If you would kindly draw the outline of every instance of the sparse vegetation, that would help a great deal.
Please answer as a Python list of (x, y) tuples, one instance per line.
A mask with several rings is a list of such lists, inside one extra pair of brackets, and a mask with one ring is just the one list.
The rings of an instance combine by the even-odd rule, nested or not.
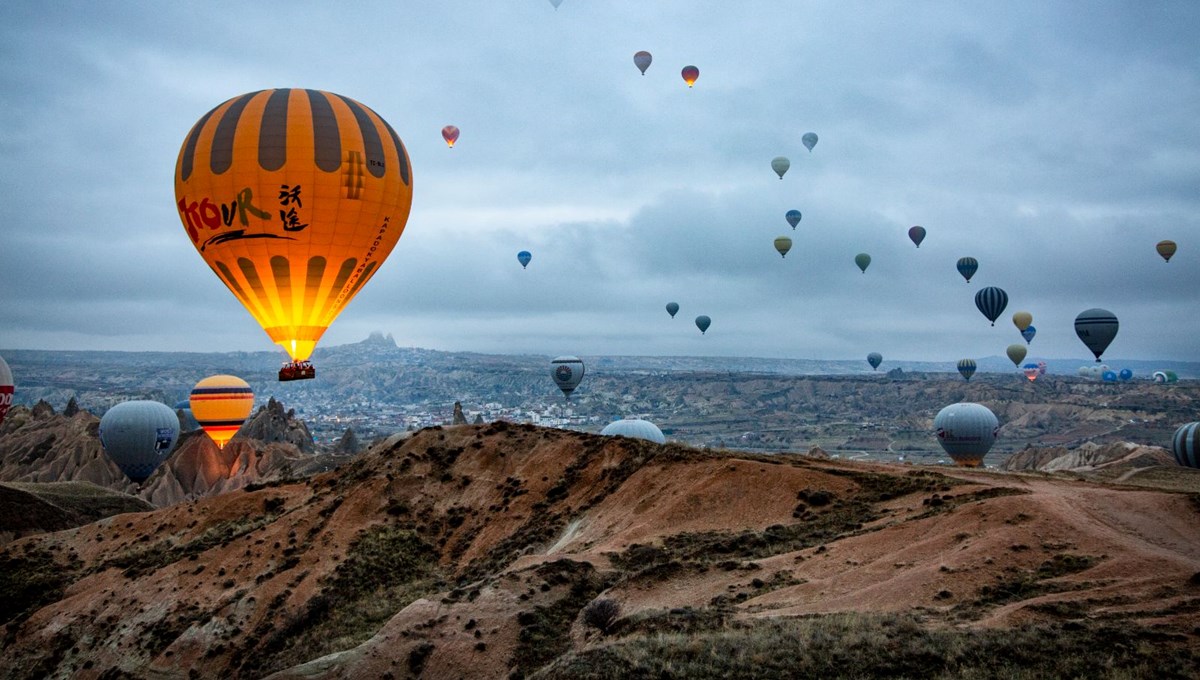
[(620, 606), (618, 602), (610, 598), (599, 598), (589, 603), (584, 609), (582, 619), (585, 624), (603, 633), (608, 633), (613, 624), (620, 615)]

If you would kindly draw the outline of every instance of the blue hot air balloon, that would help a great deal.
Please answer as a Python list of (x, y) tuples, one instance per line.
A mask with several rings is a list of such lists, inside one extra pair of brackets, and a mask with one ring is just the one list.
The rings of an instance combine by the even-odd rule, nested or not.
[(666, 309), (671, 317), (674, 318), (676, 314), (679, 310), (679, 305), (675, 302), (670, 302), (666, 304)]
[(709, 317), (705, 315), (696, 316), (695, 323), (698, 329), (702, 331), (702, 336), (711, 325), (711, 321)]
[(794, 230), (802, 218), (802, 213), (798, 210), (793, 209), (786, 212), (785, 218)]
[(1119, 372), (1118, 376), (1121, 381), (1127, 381), (1131, 379), (1133, 374), (1132, 369), (1124, 368)]
[(978, 261), (972, 257), (963, 257), (958, 260), (956, 267), (959, 273), (960, 273), (968, 283), (978, 269)]
[(1115, 371), (1107, 370), (1102, 373), (1102, 380), (1105, 382), (1116, 382), (1118, 379), (1118, 375)]
[(1008, 296), (1005, 291), (997, 287), (986, 287), (977, 292), (975, 296), (975, 303), (980, 312), (990, 321), (992, 326), (997, 318), (1002, 314), (1008, 303)]
[(1021, 332), (1022, 337), (1026, 340), (1027, 344), (1031, 343), (1036, 334), (1036, 328), (1031, 325)]
[(524, 270), (530, 262), (532, 258), (531, 253), (523, 250), (517, 254), (517, 258)]

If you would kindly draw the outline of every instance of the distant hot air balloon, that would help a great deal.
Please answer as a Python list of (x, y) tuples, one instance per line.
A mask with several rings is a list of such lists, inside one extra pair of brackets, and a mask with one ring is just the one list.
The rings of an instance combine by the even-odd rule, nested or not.
[(1164, 261), (1169, 262), (1170, 258), (1175, 254), (1177, 247), (1176, 243), (1171, 240), (1162, 240), (1156, 244), (1156, 249), (1159, 255), (1163, 257)]
[(977, 369), (977, 364), (975, 360), (971, 359), (960, 359), (957, 365), (958, 370), (963, 377), (968, 381), (973, 376)]
[(1118, 378), (1118, 375), (1115, 371), (1109, 370), (1102, 373), (1102, 380), (1106, 382), (1117, 382)]
[(785, 215), (786, 220), (794, 230), (803, 217), (799, 210), (791, 209)]
[(12, 403), (13, 396), (15, 387), (11, 371), (9, 366), (1, 356), (0, 359), (0, 424), (2, 424)]
[(622, 436), (634, 439), (639, 439), (661, 444), (665, 443), (666, 439), (660, 428), (648, 421), (641, 419), (626, 418), (610, 423), (601, 430), (600, 434), (608, 436)]
[(1007, 306), (1008, 300), (1008, 296), (1006, 292), (997, 287), (986, 287), (977, 292), (975, 296), (975, 303), (980, 312), (990, 321), (993, 327), (995, 321)]
[(237, 432), (253, 408), (254, 395), (248, 383), (236, 376), (220, 374), (207, 377), (199, 381), (192, 390), (189, 401), (193, 415), (200, 426), (219, 448), (223, 448), (226, 444)]
[(1192, 468), (1200, 468), (1200, 422), (1193, 422), (1184, 425), (1177, 429), (1172, 439), (1172, 448), (1175, 459), (1179, 465)]
[(1019, 331), (1024, 332), (1032, 323), (1032, 314), (1026, 311), (1016, 311), (1012, 317), (1012, 321)]
[(684, 66), (681, 73), (682, 77), (687, 84), (690, 89), (699, 77), (699, 70), (695, 65)]
[(532, 257), (530, 252), (524, 250), (517, 253), (517, 258), (523, 269), (531, 262)]
[(184, 230), (203, 259), (278, 345), (288, 353), (295, 365), (308, 359), (326, 329), (376, 272), (398, 242), (412, 206), (412, 177), (408, 155), (397, 133), (373, 111), (354, 100), (328, 92), (303, 89), (268, 89), (235, 97), (206, 113), (185, 137), (175, 168), (175, 199)]
[(442, 128), (442, 135), (449, 148), (453, 148), (460, 135), (460, 129), (453, 125), (448, 125)]
[(652, 54), (645, 50), (636, 52), (633, 58), (635, 65), (641, 72), (643, 76), (651, 64), (652, 60)]
[(1131, 379), (1133, 374), (1132, 369), (1124, 368), (1119, 372), (1118, 376), (1121, 381), (1127, 381)]
[(159, 402), (138, 400), (122, 402), (109, 409), (102, 417), (99, 426), (99, 438), (106, 453), (131, 481), (140, 484), (146, 480), (170, 454), (179, 436), (180, 430), (178, 417), (170, 407)]
[(781, 156), (777, 156), (771, 162), (771, 167), (777, 174), (781, 180), (790, 167), (790, 162), (788, 158)]
[(908, 231), (908, 235), (910, 239), (916, 246), (918, 249), (926, 235), (926, 231), (924, 227), (920, 226), (913, 226)]
[(1032, 363), (1027, 363), (1022, 367), (1025, 377), (1032, 382), (1036, 380), (1040, 375), (1038, 364), (1030, 362)]
[(1045, 361), (1038, 361), (1037, 364), (1039, 372), (1039, 375), (1045, 375), (1047, 371), (1047, 365)]
[(1034, 326), (1031, 325), (1020, 332), (1022, 336), (1029, 345), (1035, 336), (1037, 331)]
[(1010, 360), (1014, 363), (1014, 366), (1020, 366), (1021, 361), (1025, 358), (1027, 351), (1026, 347), (1018, 344), (1010, 344), (1006, 350), (1006, 354)]
[(787, 252), (792, 248), (792, 239), (786, 236), (781, 236), (774, 239), (774, 247), (781, 255), (781, 257), (786, 257)]
[(674, 318), (676, 314), (679, 310), (679, 305), (675, 302), (670, 302), (666, 304), (666, 309), (671, 317)]
[(1119, 323), (1117, 318), (1113, 313), (1103, 309), (1093, 308), (1080, 313), (1076, 318), (1074, 326), (1078, 336), (1093, 353), (1098, 364), (1102, 354), (1117, 334)]
[(869, 254), (864, 253), (860, 253), (855, 256), (854, 260), (856, 264), (864, 274), (871, 261), (871, 258)]
[(711, 326), (711, 321), (709, 317), (705, 315), (701, 315), (696, 317), (695, 324), (700, 331), (701, 329), (702, 335), (706, 333), (706, 330)]
[(584, 376), (585, 370), (584, 363), (577, 356), (560, 356), (553, 359), (551, 363), (551, 376), (568, 401), (572, 392), (577, 388)]
[(549, 0), (550, 4), (552, 4), (555, 9), (557, 10), (557, 9), (561, 4), (563, 0)]
[(811, 132), (807, 132), (802, 137), (802, 144), (811, 152), (817, 143), (818, 141), (818, 134)]
[(958, 260), (956, 267), (958, 271), (965, 279), (968, 283), (977, 270), (979, 265), (977, 260), (972, 257), (963, 257)]
[(867, 355), (867, 359), (868, 363), (872, 366), (873, 370), (877, 370), (883, 359), (881, 354), (877, 352), (872, 352)]
[(939, 442), (943, 448), (959, 466), (978, 467), (996, 440), (999, 425), (995, 415), (986, 407), (980, 404), (968, 402), (961, 402), (944, 407), (934, 418), (934, 428)]

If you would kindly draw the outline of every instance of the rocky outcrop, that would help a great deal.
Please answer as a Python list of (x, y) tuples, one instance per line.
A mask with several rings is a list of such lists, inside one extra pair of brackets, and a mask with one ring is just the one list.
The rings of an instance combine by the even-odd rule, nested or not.
[(332, 452), (337, 455), (351, 455), (359, 453), (362, 449), (362, 445), (352, 427), (347, 429), (340, 439)]
[(466, 419), (462, 409), (461, 402), (455, 401), (453, 409), (452, 425), (464, 425), (468, 422)]
[(1165, 448), (1123, 442), (1101, 445), (1088, 442), (1074, 448), (1057, 447), (1041, 448), (1028, 447), (1012, 455), (1000, 465), (1000, 469), (1014, 471), (1033, 471), (1052, 472), (1061, 471), (1088, 472), (1108, 467), (1121, 466), (1136, 468), (1157, 465), (1175, 465), (1173, 457)]
[(290, 443), (302, 452), (311, 454), (316, 452), (316, 446), (306, 424), (295, 417), (294, 410), (285, 410), (282, 404), (271, 397), (267, 404), (263, 406), (245, 422), (234, 439), (243, 438), (252, 439), (267, 443)]
[(81, 526), (112, 515), (153, 510), (153, 506), (141, 498), (103, 488), (87, 482), (66, 482), (62, 483), (12, 483), (0, 484), (0, 546), (21, 537)]
[(56, 482), (79, 481), (123, 492), (135, 492), (136, 487), (103, 452), (98, 437), (99, 418), (86, 411), (80, 411), (70, 417), (58, 414), (44, 401), (31, 408), (16, 407), (11, 410), (0, 431), (0, 481), (15, 482)]

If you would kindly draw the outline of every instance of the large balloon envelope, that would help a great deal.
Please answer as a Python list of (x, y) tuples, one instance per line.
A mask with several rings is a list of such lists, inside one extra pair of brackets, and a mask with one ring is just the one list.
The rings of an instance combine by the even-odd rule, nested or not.
[(237, 432), (253, 408), (254, 395), (248, 383), (235, 376), (222, 374), (207, 377), (198, 382), (191, 392), (189, 401), (193, 415), (199, 425), (221, 449)]
[(980, 312), (990, 321), (992, 326), (994, 326), (995, 321), (1007, 306), (1008, 300), (1008, 296), (1006, 292), (997, 287), (986, 287), (977, 292), (975, 296), (975, 303)]
[(634, 439), (639, 439), (661, 444), (665, 443), (666, 439), (660, 428), (647, 420), (626, 418), (612, 422), (601, 430), (600, 434), (610, 436), (622, 436)]
[(453, 148), (460, 135), (460, 129), (453, 125), (448, 125), (442, 128), (442, 135), (448, 146), (448, 147)]
[(177, 442), (180, 430), (179, 421), (175, 411), (161, 402), (136, 400), (119, 403), (108, 410), (101, 419), (99, 427), (99, 438), (106, 453), (129, 479), (139, 484), (145, 481), (169, 455)]
[(960, 359), (957, 365), (959, 373), (968, 381), (973, 376), (977, 369), (977, 365), (974, 359)]
[(934, 418), (934, 428), (939, 442), (943, 448), (959, 466), (978, 467), (996, 440), (999, 425), (996, 416), (986, 407), (980, 404), (968, 402), (961, 402), (944, 407)]
[(0, 356), (0, 424), (2, 424), (11, 405), (15, 388), (11, 371), (9, 366), (4, 359)]
[(1100, 357), (1115, 337), (1120, 326), (1117, 317), (1110, 311), (1098, 308), (1092, 308), (1080, 313), (1076, 318), (1074, 326), (1077, 335), (1094, 355), (1097, 363), (1100, 363)]
[(651, 64), (652, 60), (652, 54), (645, 50), (636, 52), (633, 58), (635, 65), (641, 72), (643, 76)]
[(1037, 331), (1034, 326), (1031, 325), (1020, 332), (1022, 336), (1029, 345), (1035, 336)]
[(705, 315), (701, 315), (696, 317), (695, 324), (700, 331), (701, 329), (702, 335), (706, 333), (706, 330), (711, 326), (711, 321), (709, 317)]
[(531, 261), (532, 257), (530, 251), (523, 251), (518, 252), (517, 257), (518, 261), (524, 269)]
[(790, 167), (790, 162), (788, 158), (781, 156), (777, 156), (771, 162), (771, 167), (777, 174), (781, 180)]
[(818, 141), (818, 134), (811, 132), (807, 132), (802, 137), (802, 144), (811, 152), (817, 143)]
[(864, 274), (871, 261), (871, 255), (864, 253), (860, 253), (855, 256), (854, 260), (856, 264)]
[(695, 65), (684, 66), (681, 72), (682, 77), (687, 84), (690, 89), (699, 77), (699, 70)]
[(785, 258), (787, 253), (792, 247), (792, 238), (785, 236), (781, 236), (774, 239), (774, 246), (781, 256)]
[(962, 257), (957, 262), (956, 268), (968, 283), (977, 270), (979, 265), (977, 260), (972, 257)]
[(872, 366), (873, 370), (877, 370), (877, 369), (882, 362), (883, 358), (881, 354), (877, 352), (872, 352), (867, 355), (867, 359), (868, 363)]
[(800, 211), (794, 209), (788, 211), (785, 215), (787, 221), (794, 230), (803, 217)]
[(666, 304), (666, 309), (671, 317), (674, 318), (676, 314), (679, 310), (679, 305), (675, 302), (670, 302)]
[(1177, 429), (1172, 440), (1172, 448), (1175, 459), (1179, 465), (1194, 468), (1200, 468), (1200, 422), (1193, 422), (1184, 425)]
[(585, 371), (584, 363), (578, 357), (566, 355), (554, 358), (551, 363), (551, 376), (564, 395), (567, 400), (583, 379)]
[(908, 231), (908, 235), (910, 239), (918, 249), (926, 235), (926, 231), (924, 227), (920, 226), (913, 226)]
[(1014, 366), (1020, 366), (1021, 361), (1025, 358), (1027, 351), (1027, 347), (1017, 344), (1010, 344), (1006, 350), (1006, 354), (1010, 360), (1014, 363)]
[(333, 93), (304, 89), (272, 89), (249, 93), (226, 101), (203, 116), (186, 136), (178, 157), (175, 175), (175, 195), (182, 226), (204, 261), (294, 362), (307, 360), (326, 329), (380, 267), (401, 237), (412, 205), (412, 178), (408, 155), (397, 133), (376, 113), (358, 102)]
[(1163, 257), (1164, 261), (1169, 262), (1170, 258), (1174, 255), (1177, 249), (1177, 246), (1175, 242), (1171, 240), (1162, 240), (1156, 244), (1156, 249), (1159, 255)]

